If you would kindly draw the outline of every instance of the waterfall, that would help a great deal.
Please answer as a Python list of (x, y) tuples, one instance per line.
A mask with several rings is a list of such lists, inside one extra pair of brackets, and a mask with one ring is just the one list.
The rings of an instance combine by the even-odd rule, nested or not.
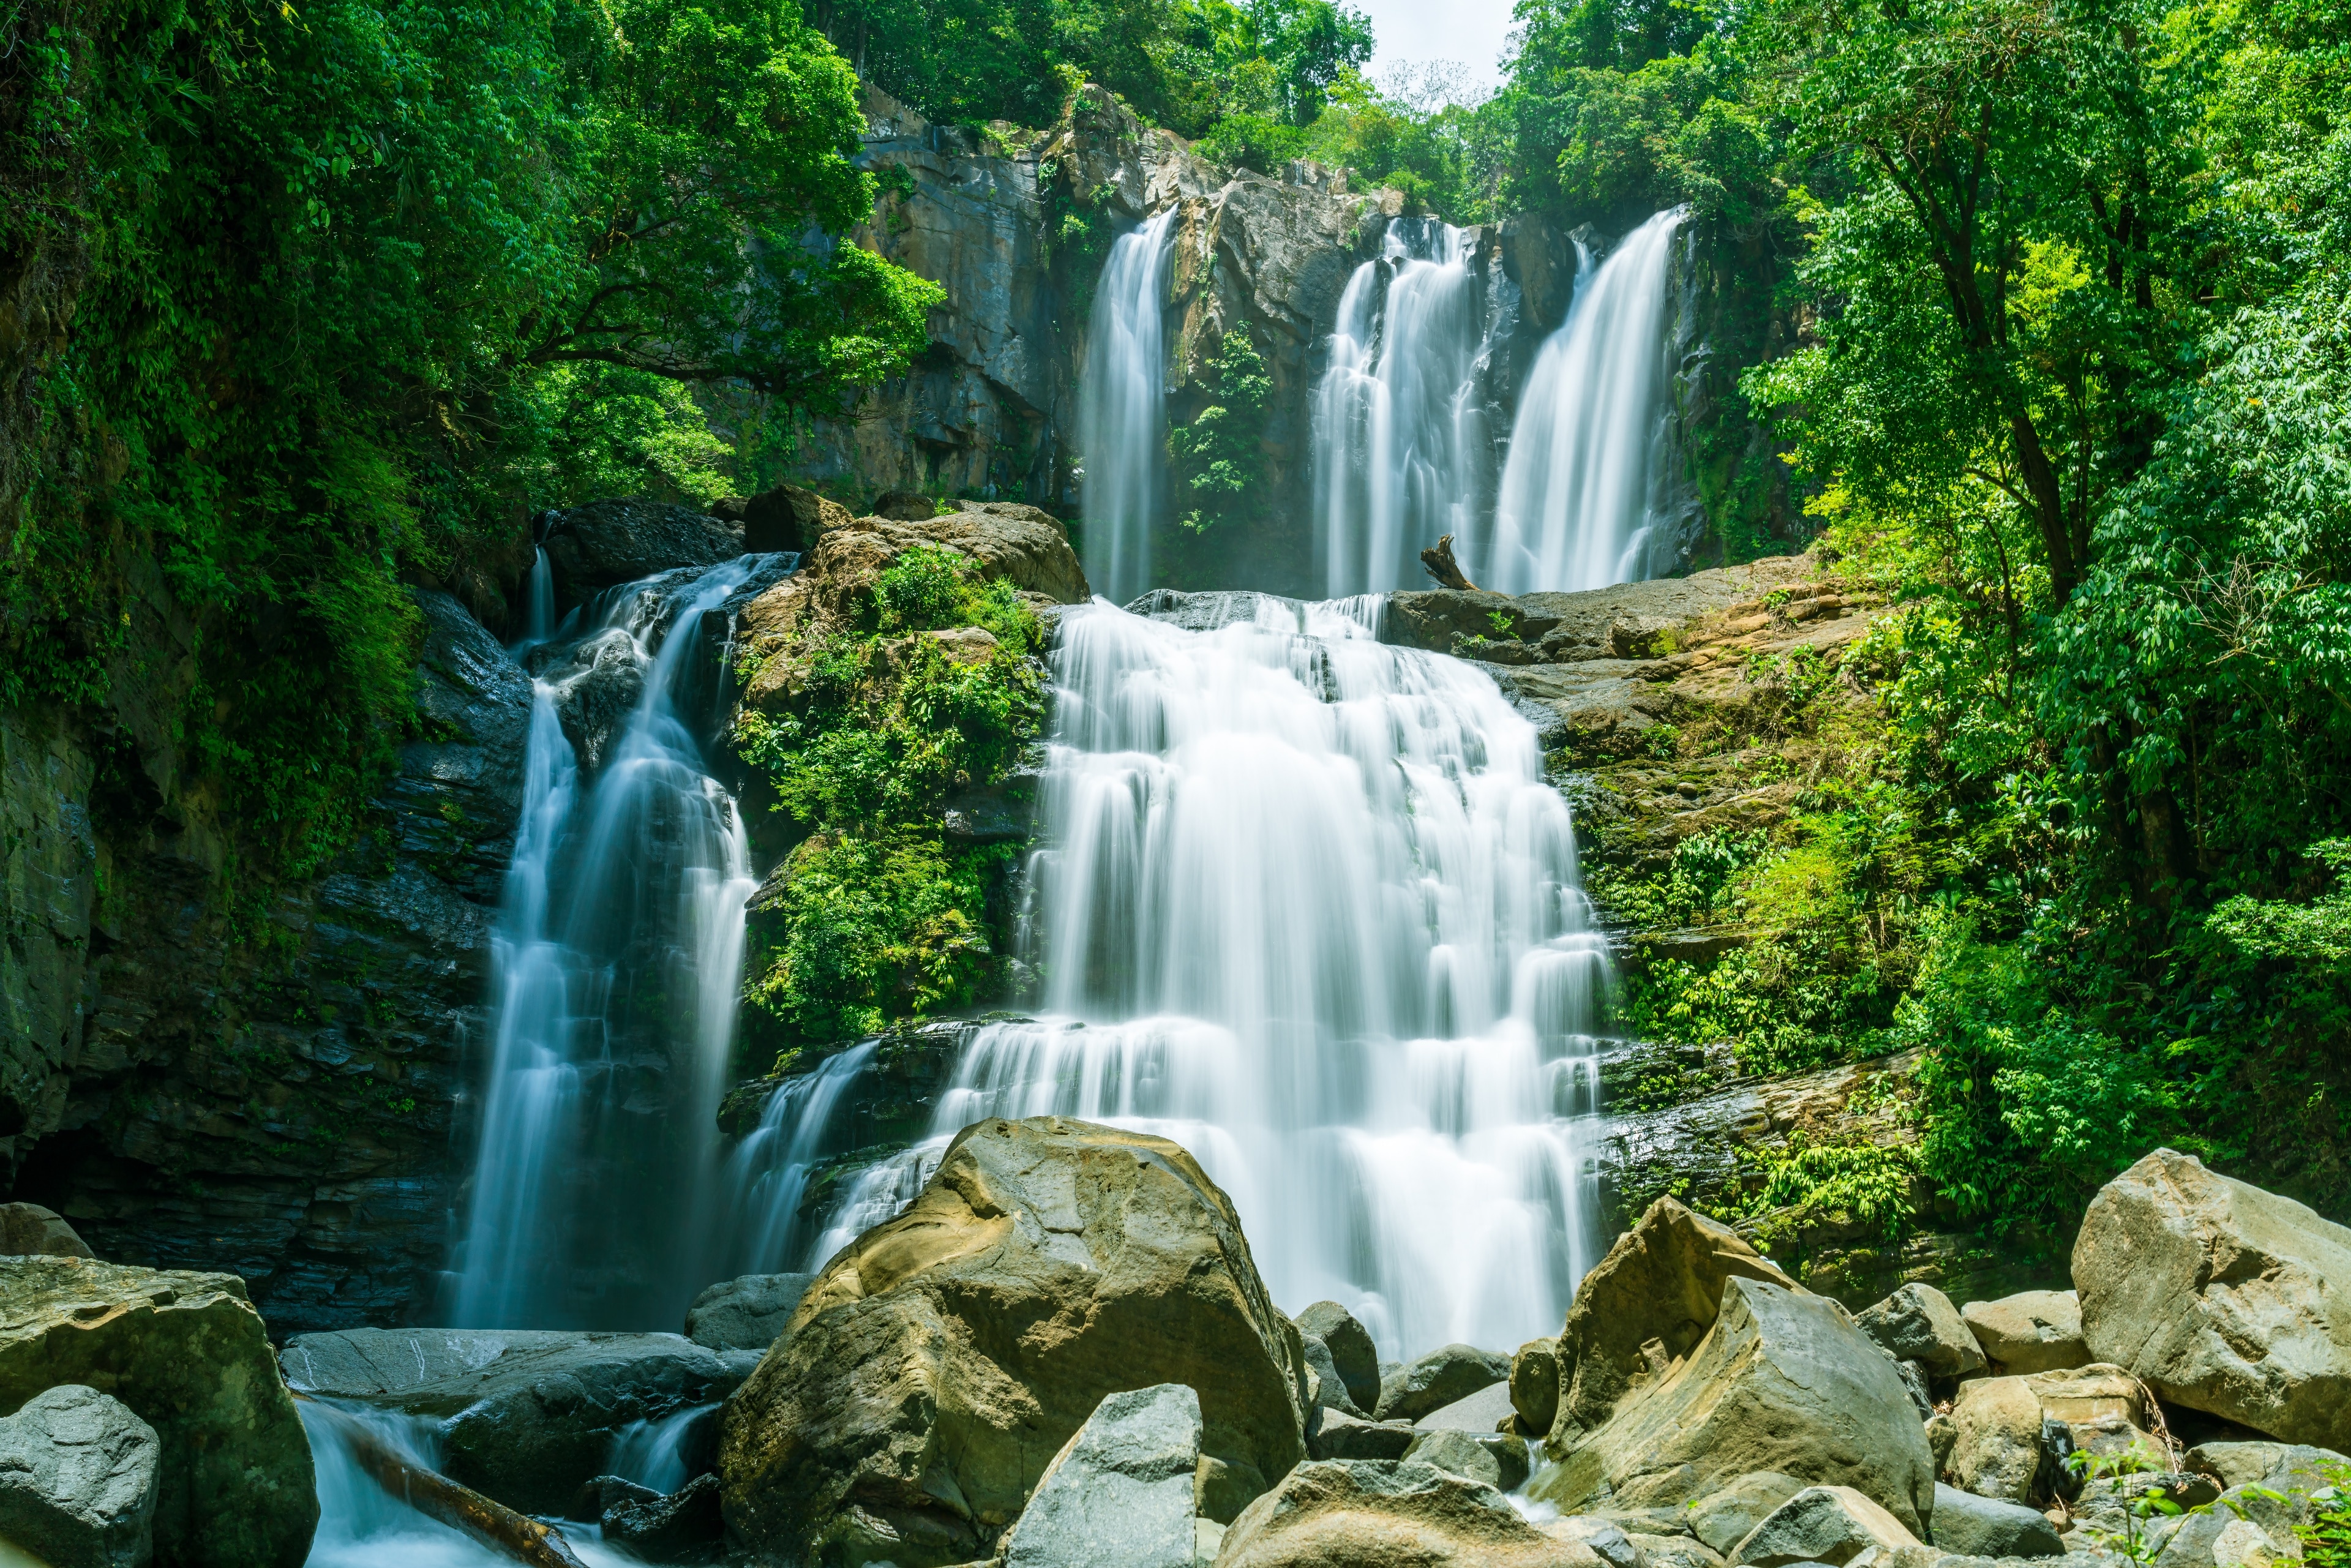
[[(1557, 1328), (1575, 1283), (1597, 1258), (1591, 1191), (1598, 1004), (1607, 962), (1577, 879), (1570, 810), (1547, 783), (1535, 730), (1474, 665), (1375, 642), (1376, 597), (1319, 605), (1231, 593), (1172, 597), (1184, 626), (1096, 604), (1065, 613), (1055, 659), (1056, 717), (1029, 877), (1036, 911), (1029, 952), (1049, 980), (1042, 1017), (971, 1027), (925, 1143), (857, 1176), (808, 1250), (764, 1265), (809, 1268), (911, 1197), (955, 1131), (983, 1116), (1065, 1113), (1160, 1134), (1185, 1145), (1236, 1201), (1260, 1270), (1286, 1309), (1335, 1298), (1358, 1314), (1392, 1355), (1457, 1341), (1506, 1348)], [(817, 1146), (806, 1114), (825, 1090), (797, 1088), (795, 1139)]]
[(790, 557), (747, 557), (711, 570), (682, 569), (616, 591), (574, 614), (528, 658), (536, 674), (527, 750), (524, 810), (494, 944), (495, 1029), (477, 1162), (452, 1290), (450, 1323), (468, 1327), (674, 1328), (712, 1260), (700, 1239), (716, 1174), (708, 1130), (726, 1082), (750, 875), (746, 833), (730, 795), (706, 770), (696, 728), (721, 653), (703, 639), (704, 615), (790, 565)]
[(1079, 423), (1083, 460), (1083, 565), (1095, 591), (1121, 602), (1151, 586), (1151, 535), (1164, 503), (1166, 375), (1164, 328), (1171, 238), (1176, 210), (1171, 207), (1115, 241), (1096, 289), (1090, 324), (1086, 371)]
[(1493, 447), (1477, 374), (1485, 347), (1487, 315), (1483, 287), (1468, 266), (1461, 231), (1428, 218), (1396, 218), (1389, 225), (1381, 256), (1355, 269), (1343, 295), (1326, 370), (1316, 386), (1313, 407), (1316, 549), (1323, 562), (1324, 590), (1334, 596), (1423, 585), (1418, 551), (1448, 532), (1468, 538), (1489, 513), (1492, 486)]
[(1480, 584), (1505, 592), (1589, 590), (1650, 577), (1669, 565), (1656, 524), (1661, 514), (1670, 371), (1665, 329), (1671, 243), (1685, 213), (1678, 208), (1656, 214), (1631, 234), (1596, 267), (1581, 244), (1576, 287), (1567, 318), (1541, 349), (1520, 399), (1501, 481), (1490, 547), (1484, 553)]

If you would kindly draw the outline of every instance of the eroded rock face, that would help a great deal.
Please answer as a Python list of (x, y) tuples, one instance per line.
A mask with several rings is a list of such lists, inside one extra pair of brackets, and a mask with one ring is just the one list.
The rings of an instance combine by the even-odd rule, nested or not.
[(541, 544), (554, 575), (559, 603), (576, 603), (601, 591), (678, 567), (712, 567), (745, 553), (742, 523), (645, 497), (596, 500), (548, 515)]
[(1565, 1410), (1546, 1448), (1560, 1462), (1535, 1479), (1533, 1494), (1565, 1510), (1582, 1510), (1604, 1495), (1614, 1509), (1672, 1507), (1700, 1498), (1733, 1477), (1770, 1470), (1817, 1486), (1852, 1486), (1915, 1531), (1925, 1528), (1932, 1509), (1933, 1463), (1922, 1427), (1893, 1363), (1855, 1326), (1849, 1312), (1832, 1301), (1735, 1275), (1726, 1281), (1714, 1324), (1687, 1355), (1623, 1393), (1605, 1423), (1579, 1433), (1569, 1427)]
[(616, 1334), (541, 1331), (392, 1330), (362, 1329), (295, 1336), (281, 1355), (287, 1382), (300, 1391), (445, 1418), (442, 1468), (453, 1479), (522, 1512), (559, 1514), (609, 1463), (613, 1439), (626, 1426), (725, 1399), (755, 1364), (749, 1355), (726, 1355), (673, 1334)]
[(1493, 1568), (1593, 1568), (1590, 1549), (1548, 1537), (1520, 1518), (1502, 1493), (1488, 1484), (1416, 1462), (1318, 1461), (1299, 1466), (1232, 1522), (1217, 1558), (1217, 1568), (1358, 1568), (1368, 1563)]
[(159, 1559), (186, 1568), (300, 1568), (319, 1515), (309, 1448), (291, 1397), (277, 1371), (260, 1317), (234, 1276), (147, 1270), (68, 1258), (0, 1258), (0, 1407), (21, 1408), (48, 1389), (75, 1384), (113, 1397), (152, 1428), (159, 1444), (152, 1532)]
[(2072, 1257), (2085, 1340), (2097, 1360), (2116, 1364), (2145, 1381), (2162, 1399), (2225, 1417), (2286, 1441), (2351, 1449), (2351, 1230), (2324, 1219), (2304, 1206), (2205, 1169), (2199, 1160), (2166, 1149), (2150, 1154), (2102, 1189), (2086, 1212)]
[(905, 1568), (930, 1568), (982, 1555), (1019, 1512), (1050, 1461), (1108, 1395), (1140, 1384), (1181, 1383), (1198, 1393), (1205, 1456), (1258, 1489), (1303, 1458), (1306, 1368), (1297, 1328), (1268, 1299), (1230, 1203), (1183, 1149), (1165, 1140), (1057, 1117), (979, 1122), (959, 1134), (913, 1205), (844, 1249), (817, 1279), (782, 1338), (724, 1412), (720, 1464), (729, 1525), (753, 1548), (792, 1556), (831, 1552), (854, 1562), (887, 1555)]
[(34, 1552), (51, 1568), (145, 1568), (151, 1557), (161, 1444), (153, 1429), (123, 1404), (88, 1386), (66, 1385), (45, 1390), (0, 1423), (0, 1538)]

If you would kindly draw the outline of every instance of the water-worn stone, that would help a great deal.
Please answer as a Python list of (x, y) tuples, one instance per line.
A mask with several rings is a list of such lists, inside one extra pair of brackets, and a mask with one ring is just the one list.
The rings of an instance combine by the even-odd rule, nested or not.
[(706, 1473), (692, 1479), (674, 1494), (660, 1495), (641, 1488), (630, 1489), (633, 1495), (608, 1501), (600, 1517), (606, 1542), (626, 1547), (636, 1559), (657, 1563), (689, 1561), (707, 1555), (724, 1538), (718, 1479)]
[(1310, 1445), (1313, 1458), (1322, 1459), (1400, 1460), (1420, 1431), (1414, 1424), (1403, 1421), (1374, 1422), (1326, 1408)]
[(1719, 1554), (1731, 1552), (1766, 1519), (1805, 1488), (1806, 1483), (1776, 1471), (1761, 1471), (1732, 1477), (1700, 1497), (1688, 1508), (1688, 1524), (1696, 1537)]
[(1976, 1495), (2022, 1504), (2032, 1501), (2043, 1463), (2042, 1404), (2022, 1377), (1978, 1379), (1961, 1386), (1950, 1414), (1958, 1434), (1948, 1469), (1959, 1487)]
[(289, 1340), (281, 1357), (288, 1383), (308, 1394), (351, 1399), (444, 1419), (442, 1469), (454, 1479), (513, 1509), (534, 1514), (558, 1514), (608, 1464), (612, 1442), (623, 1427), (726, 1398), (751, 1370), (751, 1356), (725, 1354), (672, 1333), (621, 1334), (548, 1331), (396, 1330), (361, 1329), (298, 1335)]
[(1336, 1366), (1326, 1342), (1311, 1333), (1301, 1334), (1303, 1354), (1313, 1377), (1311, 1388), (1313, 1401), (1326, 1408), (1358, 1416), (1364, 1414), (1353, 1399), (1343, 1375)]
[(2085, 1343), (2098, 1361), (2117, 1364), (2143, 1380), (2164, 1400), (2229, 1418), (2285, 1441), (2351, 1449), (2351, 1229), (2327, 1221), (2303, 1205), (2208, 1170), (2194, 1158), (2164, 1148), (2150, 1154), (2100, 1190), (2085, 1215), (2071, 1258)]
[(782, 1332), (815, 1276), (803, 1273), (778, 1273), (743, 1276), (712, 1285), (698, 1294), (689, 1308), (684, 1323), (684, 1337), (714, 1350), (766, 1350)]
[(1621, 1525), (1613, 1521), (1591, 1515), (1575, 1515), (1543, 1523), (1538, 1526), (1554, 1539), (1579, 1544), (1588, 1548), (1605, 1568), (1648, 1568), (1645, 1548), (1634, 1542)]
[(1938, 1483), (1931, 1524), (1935, 1546), (1962, 1555), (1999, 1558), (2061, 1556), (2066, 1549), (2054, 1526), (2040, 1510), (1989, 1498)]
[(1090, 1568), (1112, 1563), (1139, 1568), (1192, 1568), (1196, 1547), (1196, 1474), (1200, 1458), (1202, 1421), (1197, 1394), (1185, 1385), (1172, 1384), (1108, 1396), (1046, 1469), (1030, 1499), (1006, 1538), (1000, 1558), (1007, 1568)]
[(1814, 1486), (1803, 1490), (1776, 1510), (1727, 1556), (1731, 1568), (1785, 1568), (1799, 1563), (1819, 1563), (1840, 1566), (1872, 1550), (1887, 1556), (1922, 1545), (1913, 1532), (1876, 1502), (1850, 1487)]
[(2164, 1448), (2147, 1430), (2150, 1423), (2143, 1385), (2118, 1366), (2095, 1364), (2065, 1370), (2031, 1375), (2022, 1380), (2040, 1405), (2044, 1420), (2063, 1423), (2074, 1448), (2103, 1456), (2137, 1448), (2145, 1458), (2160, 1459)]
[(1958, 1310), (1944, 1293), (1928, 1284), (1908, 1283), (1857, 1316), (1860, 1328), (1898, 1361), (1917, 1361), (1932, 1377), (1952, 1379), (1968, 1376), (1985, 1369), (1985, 1355)]
[(1686, 1356), (1714, 1326), (1728, 1281), (1736, 1278), (1765, 1281), (1794, 1291), (1802, 1289), (1726, 1226), (1694, 1213), (1672, 1198), (1658, 1198), (1581, 1283), (1558, 1340), (1562, 1390), (1545, 1448), (1555, 1458), (1604, 1423), (1636, 1381), (1656, 1375), (1644, 1346), (1656, 1341), (1668, 1358)]
[(1644, 1568), (1725, 1568), (1722, 1554), (1695, 1537), (1651, 1534), (1639, 1536), (1638, 1542)]
[(1593, 1568), (1588, 1548), (1550, 1538), (1524, 1521), (1499, 1490), (1419, 1462), (1320, 1461), (1300, 1465), (1237, 1519), (1224, 1539), (1216, 1568), (1363, 1568), (1374, 1564), (1475, 1568)]
[(1438, 1469), (1483, 1481), (1506, 1492), (1516, 1490), (1526, 1479), (1530, 1469), (1522, 1439), (1489, 1432), (1482, 1435), (1455, 1427), (1420, 1430), (1403, 1458), (1436, 1465)]
[(1481, 1435), (1492, 1435), (1515, 1427), (1515, 1413), (1507, 1384), (1495, 1384), (1418, 1417), (1412, 1425), (1422, 1430), (1448, 1429), (1464, 1430)]
[(0, 1408), (20, 1408), (43, 1391), (66, 1384), (85, 1385), (119, 1401), (153, 1429), (160, 1444), (152, 1530), (157, 1556), (178, 1568), (298, 1568), (307, 1555), (319, 1514), (309, 1447), (293, 1404), (271, 1358), (264, 1326), (235, 1276), (145, 1270), (67, 1257), (0, 1257)]
[(0, 1205), (0, 1255), (37, 1255), (91, 1258), (95, 1255), (67, 1221), (48, 1208), (37, 1204), (18, 1202)]
[(679, 567), (710, 567), (743, 554), (742, 525), (670, 503), (637, 497), (594, 501), (549, 514), (541, 541), (562, 602), (576, 603), (599, 591)]
[(1922, 1527), (1931, 1511), (1934, 1471), (1924, 1432), (1895, 1366), (1836, 1302), (1742, 1277), (1726, 1282), (1715, 1323), (1687, 1356), (1622, 1400), (1615, 1414), (1598, 1430), (1562, 1446), (1556, 1427), (1549, 1448), (1560, 1461), (1535, 1479), (1532, 1494), (1568, 1511), (1581, 1510), (1605, 1494), (1617, 1508), (1668, 1506), (1703, 1498), (1727, 1479), (1751, 1472), (1777, 1471), (1813, 1485), (1853, 1486), (1910, 1528)]
[(789, 1557), (828, 1551), (853, 1562), (889, 1556), (903, 1568), (930, 1568), (978, 1556), (1014, 1519), (1048, 1464), (1108, 1394), (1148, 1383), (1183, 1383), (1199, 1395), (1206, 1453), (1264, 1479), (1282, 1476), (1303, 1456), (1305, 1365), (1301, 1334), (1268, 1297), (1230, 1203), (1184, 1149), (1163, 1139), (1061, 1117), (974, 1123), (950, 1144), (932, 1178), (906, 1210), (841, 1249), (811, 1287), (788, 1330), (722, 1415), (721, 1466), (729, 1528), (755, 1550)]
[(1415, 1420), (1494, 1385), (1506, 1385), (1510, 1375), (1510, 1357), (1456, 1343), (1438, 1348), (1404, 1365), (1382, 1379), (1375, 1415), (1380, 1419)]
[(1549, 1433), (1555, 1419), (1559, 1399), (1560, 1368), (1559, 1341), (1549, 1336), (1522, 1344), (1513, 1356), (1509, 1385), (1511, 1404), (1522, 1428), (1528, 1435), (1539, 1437)]
[(161, 1443), (152, 1428), (123, 1404), (86, 1385), (65, 1385), (44, 1391), (0, 1423), (0, 1539), (36, 1553), (51, 1568), (144, 1568), (151, 1557)]
[(1336, 1301), (1321, 1301), (1309, 1306), (1296, 1319), (1301, 1333), (1322, 1339), (1347, 1389), (1349, 1398), (1360, 1412), (1368, 1415), (1377, 1404), (1381, 1372), (1374, 1341), (1364, 1326)]
[(1992, 1301), (1968, 1302), (1960, 1314), (1996, 1375), (2022, 1375), (2083, 1366), (2092, 1360), (2083, 1335), (2079, 1298), (2073, 1291), (2032, 1291)]
[(708, 509), (711, 515), (740, 529), (743, 550), (751, 553), (790, 551), (806, 554), (827, 529), (851, 523), (854, 517), (849, 509), (814, 491), (786, 484), (748, 497), (727, 497), (713, 503)]

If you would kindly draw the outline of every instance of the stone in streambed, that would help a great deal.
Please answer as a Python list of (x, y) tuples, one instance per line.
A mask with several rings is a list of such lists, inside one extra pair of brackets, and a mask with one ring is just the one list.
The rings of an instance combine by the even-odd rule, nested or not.
[(1779, 1472), (1763, 1471), (1735, 1476), (1693, 1502), (1687, 1511), (1687, 1522), (1696, 1537), (1717, 1553), (1729, 1553), (1766, 1519), (1806, 1487), (1804, 1482)]
[(153, 1537), (157, 1557), (177, 1568), (300, 1568), (319, 1516), (310, 1450), (293, 1402), (272, 1360), (263, 1323), (235, 1276), (134, 1268), (67, 1257), (0, 1257), (0, 1408), (21, 1408), (40, 1393), (65, 1385), (85, 1385), (120, 1402), (151, 1427), (159, 1440)]
[(65, 1385), (46, 1390), (0, 1423), (0, 1539), (32, 1552), (51, 1568), (145, 1568), (151, 1558), (161, 1443), (152, 1428), (121, 1403), (85, 1385)]
[(1917, 1552), (1922, 1543), (1900, 1521), (1857, 1490), (1842, 1486), (1806, 1488), (1775, 1511), (1728, 1555), (1729, 1568), (1788, 1568), (1796, 1563), (1827, 1563), (1838, 1568), (1871, 1551), (1886, 1559), (1900, 1552)]
[(1468, 1431), (1483, 1436), (1507, 1432), (1516, 1437), (1515, 1411), (1507, 1384), (1496, 1384), (1419, 1417), (1412, 1424), (1419, 1430), (1448, 1429)]
[(1948, 1468), (1959, 1488), (1978, 1496), (2020, 1504), (2030, 1503), (2043, 1487), (2043, 1414), (2038, 1399), (2022, 1377), (1980, 1379), (1962, 1386), (1950, 1413), (1957, 1435)]
[(720, 1486), (716, 1477), (706, 1473), (692, 1479), (674, 1494), (656, 1494), (644, 1488), (629, 1487), (625, 1494), (609, 1498), (600, 1518), (605, 1542), (625, 1547), (634, 1558), (652, 1563), (699, 1562), (723, 1541), (724, 1528), (720, 1504)]
[(744, 550), (741, 521), (725, 519), (646, 497), (601, 499), (549, 514), (542, 544), (562, 602), (575, 604), (600, 591), (677, 567), (713, 567), (740, 556)]
[(1319, 1461), (1300, 1465), (1237, 1519), (1224, 1537), (1216, 1568), (1364, 1568), (1370, 1564), (1446, 1568), (1596, 1568), (1596, 1557), (1583, 1544), (1552, 1539), (1524, 1521), (1500, 1491), (1489, 1485), (1416, 1462)]
[(1368, 1415), (1378, 1404), (1381, 1371), (1373, 1338), (1364, 1325), (1336, 1301), (1321, 1301), (1308, 1307), (1296, 1320), (1301, 1332), (1322, 1341), (1357, 1412)]
[(1314, 1375), (1313, 1392), (1316, 1401), (1324, 1408), (1360, 1417), (1364, 1414), (1353, 1399), (1342, 1375), (1337, 1368), (1325, 1342), (1311, 1333), (1303, 1333), (1301, 1337), (1304, 1359)]
[(1310, 1445), (1313, 1458), (1327, 1459), (1395, 1460), (1401, 1458), (1419, 1433), (1413, 1424), (1402, 1421), (1375, 1423), (1326, 1408)]
[(289, 1383), (300, 1391), (444, 1418), (442, 1469), (455, 1480), (520, 1512), (558, 1514), (607, 1466), (614, 1438), (628, 1426), (724, 1399), (740, 1385), (754, 1364), (748, 1354), (725, 1354), (674, 1335), (433, 1329), (359, 1329), (296, 1335), (280, 1356)]
[(1934, 1544), (1945, 1552), (1968, 1556), (2007, 1558), (2055, 1556), (2064, 1554), (2064, 1546), (2054, 1525), (2037, 1509), (1986, 1498), (1938, 1482), (1932, 1521)]
[(1531, 1484), (1533, 1496), (1573, 1512), (1605, 1498), (1614, 1508), (1668, 1507), (1703, 1499), (1725, 1482), (1753, 1472), (1774, 1471), (1813, 1485), (1851, 1486), (1908, 1528), (1924, 1528), (1932, 1510), (1934, 1470), (1923, 1428), (1895, 1366), (1835, 1301), (1734, 1277), (1724, 1285), (1719, 1316), (1689, 1354), (1626, 1393), (1604, 1426), (1563, 1444), (1556, 1427), (1548, 1449), (1558, 1458)]
[(2080, 1300), (2073, 1291), (2032, 1291), (1989, 1301), (1970, 1302), (1961, 1308), (1961, 1316), (1996, 1375), (2021, 1375), (2086, 1365), (2092, 1359), (2083, 1335)]
[(720, 1469), (730, 1531), (756, 1552), (935, 1568), (985, 1555), (1017, 1517), (1048, 1466), (1110, 1394), (1165, 1382), (1196, 1390), (1203, 1423), (1202, 1452), (1258, 1486), (1287, 1473), (1304, 1455), (1306, 1362), (1298, 1328), (1271, 1304), (1228, 1199), (1180, 1146), (1161, 1138), (1060, 1117), (974, 1123), (949, 1145), (931, 1179), (906, 1210), (846, 1246), (817, 1278), (787, 1331), (722, 1414)]
[(2116, 1364), (2147, 1384), (2162, 1400), (2228, 1418), (2288, 1442), (2351, 1449), (2351, 1229), (2326, 1220), (2299, 1203), (2210, 1171), (2197, 1159), (2163, 1148), (2149, 1155), (2100, 1190), (2085, 1217), (2071, 1259), (2086, 1346), (2098, 1362)]
[(1495, 1385), (1507, 1385), (1510, 1364), (1509, 1357), (1456, 1343), (1426, 1354), (1383, 1378), (1375, 1414), (1379, 1419), (1416, 1419)]
[(1917, 1361), (1930, 1376), (1947, 1379), (1965, 1378), (1985, 1369), (1985, 1355), (1959, 1312), (1943, 1292), (1930, 1285), (1911, 1282), (1857, 1315), (1859, 1327), (1897, 1361)]
[(1589, 1550), (1604, 1568), (1648, 1568), (1646, 1547), (1635, 1543), (1622, 1527), (1614, 1521), (1589, 1515), (1578, 1515), (1541, 1523), (1537, 1527), (1556, 1540), (1580, 1545)]
[(1560, 1369), (1559, 1341), (1554, 1337), (1535, 1340), (1520, 1346), (1513, 1357), (1508, 1386), (1512, 1407), (1525, 1434), (1539, 1437), (1549, 1433), (1556, 1416), (1559, 1399)]
[(781, 1333), (815, 1276), (803, 1273), (778, 1273), (744, 1276), (715, 1284), (703, 1291), (689, 1307), (684, 1324), (684, 1336), (696, 1343), (716, 1350), (766, 1350)]
[(1196, 1553), (1196, 1482), (1203, 1426), (1198, 1397), (1191, 1388), (1173, 1384), (1106, 1396), (1094, 1413), (1048, 1466), (1031, 1499), (1006, 1538), (999, 1556), (1006, 1568), (1088, 1568), (1113, 1563), (1126, 1568), (1191, 1568)]
[(1443, 1470), (1483, 1481), (1505, 1492), (1515, 1491), (1527, 1479), (1529, 1469), (1524, 1440), (1489, 1432), (1483, 1435), (1455, 1428), (1423, 1430), (1406, 1449), (1404, 1458), (1431, 1464)]

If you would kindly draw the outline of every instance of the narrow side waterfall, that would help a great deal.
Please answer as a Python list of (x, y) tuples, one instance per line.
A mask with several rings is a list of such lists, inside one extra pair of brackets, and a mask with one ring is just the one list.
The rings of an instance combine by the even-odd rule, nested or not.
[(1390, 223), (1382, 255), (1356, 268), (1343, 296), (1327, 367), (1314, 392), (1315, 530), (1326, 592), (1335, 596), (1419, 586), (1424, 580), (1417, 552), (1448, 532), (1468, 538), (1491, 511), (1494, 444), (1475, 373), (1485, 346), (1487, 317), (1483, 289), (1468, 265), (1461, 231), (1428, 218), (1396, 218)]
[(495, 945), (495, 1034), (477, 1162), (451, 1291), (449, 1322), (461, 1327), (673, 1328), (706, 1275), (704, 1216), (716, 1171), (709, 1130), (727, 1070), (747, 901), (754, 887), (744, 829), (730, 795), (706, 770), (697, 728), (716, 684), (725, 651), (704, 639), (705, 614), (790, 564), (787, 557), (747, 557), (711, 570), (682, 569), (615, 591), (573, 614), (553, 639), (526, 651), (535, 694), (527, 753), (525, 806)]
[(809, 1268), (912, 1196), (954, 1132), (985, 1115), (1072, 1114), (1161, 1134), (1188, 1147), (1237, 1202), (1259, 1269), (1286, 1310), (1332, 1298), (1359, 1314), (1388, 1354), (1413, 1354), (1451, 1341), (1509, 1346), (1556, 1329), (1574, 1286), (1597, 1256), (1591, 1202), (1597, 1012), (1607, 961), (1578, 882), (1569, 808), (1545, 781), (1536, 733), (1474, 665), (1374, 641), (1377, 598), (1308, 605), (1251, 594), (1167, 596), (1183, 626), (1096, 604), (1067, 613), (1054, 662), (1057, 706), (1026, 950), (1048, 979), (1043, 1017), (971, 1028), (925, 1143), (857, 1176), (820, 1232), (791, 1234), (820, 1103), (857, 1065), (841, 1057), (770, 1102), (771, 1137), (803, 1150), (797, 1161), (771, 1146), (761, 1166), (783, 1218), (763, 1267)]
[(1655, 576), (1671, 562), (1651, 559), (1664, 499), (1662, 465), (1671, 380), (1665, 330), (1671, 244), (1685, 213), (1677, 209), (1656, 214), (1631, 234), (1596, 268), (1581, 245), (1575, 293), (1564, 323), (1544, 344), (1521, 395), (1501, 479), (1492, 533), (1478, 581), (1502, 592), (1590, 590)]
[(1162, 512), (1165, 479), (1166, 370), (1164, 323), (1175, 209), (1170, 207), (1115, 241), (1096, 289), (1089, 329), (1086, 372), (1080, 421), (1083, 464), (1083, 565), (1093, 590), (1121, 602), (1151, 587), (1151, 533)]

